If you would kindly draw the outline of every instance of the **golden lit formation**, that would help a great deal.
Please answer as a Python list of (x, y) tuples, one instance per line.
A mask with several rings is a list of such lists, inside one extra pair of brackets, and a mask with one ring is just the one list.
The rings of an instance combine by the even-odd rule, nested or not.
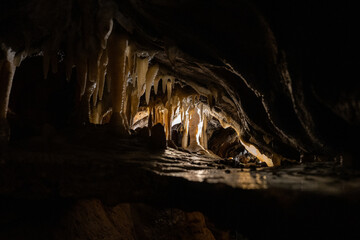
[[(216, 102), (220, 100), (232, 105), (232, 101), (225, 96), (220, 96), (218, 90), (213, 87), (205, 88), (189, 81), (188, 89), (184, 89), (177, 78), (153, 60), (148, 52), (138, 50), (127, 34), (121, 34), (112, 32), (113, 21), (108, 19), (104, 24), (106, 31), (99, 32), (97, 40), (86, 44), (78, 40), (76, 46), (71, 45), (69, 40), (65, 61), (67, 81), (71, 79), (73, 68), (76, 67), (76, 76), (80, 97), (91, 91), (92, 102), (90, 110), (90, 122), (94, 124), (102, 124), (110, 122), (119, 133), (127, 135), (138, 127), (148, 126), (151, 136), (151, 127), (159, 123), (163, 125), (166, 139), (172, 141), (172, 126), (180, 124), (179, 132), (182, 134), (181, 147), (191, 152), (203, 154), (211, 154), (208, 149), (208, 135), (207, 131), (208, 121), (213, 118), (217, 119), (223, 128), (231, 127), (240, 135), (240, 125), (223, 111), (212, 111), (213, 106), (212, 99)], [(15, 57), (8, 50), (8, 61), (0, 62), (2, 91), (11, 88), (11, 83), (15, 70), (16, 60), (20, 65), (23, 55)], [(56, 46), (44, 46), (43, 53), (43, 64), (44, 78), (47, 78), (50, 67), (53, 73), (57, 72), (57, 55), (50, 49), (56, 49)], [(262, 153), (252, 144), (239, 140), (250, 153), (269, 166), (273, 166), (272, 160)], [(7, 109), (9, 93), (2, 93), (0, 118), (5, 119)], [(106, 95), (110, 96), (110, 107), (104, 101)], [(143, 119), (143, 125), (137, 124)], [(106, 85), (107, 93), (104, 92)]]

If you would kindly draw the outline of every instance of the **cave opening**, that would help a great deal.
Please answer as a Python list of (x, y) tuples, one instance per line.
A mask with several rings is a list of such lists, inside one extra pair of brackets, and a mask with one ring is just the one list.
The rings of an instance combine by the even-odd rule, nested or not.
[(281, 239), (328, 238), (343, 239), (347, 233), (360, 236), (355, 230), (360, 216), (359, 200), (360, 176), (357, 146), (360, 129), (360, 81), (356, 81), (359, 50), (354, 7), (348, 1), (339, 5), (320, 3), (250, 0), (173, 1), (153, 0), (32, 0), (28, 1), (15, 0), (0, 2), (0, 213), (0, 239), (260, 239), (277, 237)]

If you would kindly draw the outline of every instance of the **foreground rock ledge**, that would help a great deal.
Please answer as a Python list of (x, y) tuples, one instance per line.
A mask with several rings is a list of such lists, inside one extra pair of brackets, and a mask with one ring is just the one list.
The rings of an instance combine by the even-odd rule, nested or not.
[[(145, 144), (134, 139), (117, 139), (92, 132), (90, 135), (82, 135), (69, 141), (31, 146), (10, 146), (7, 152), (1, 155), (0, 176), (0, 190), (3, 214), (0, 219), (3, 224), (1, 228), (2, 239), (60, 239), (64, 236), (69, 239), (124, 239), (118, 236), (137, 236), (142, 233), (133, 226), (147, 226), (152, 233), (140, 239), (178, 239), (181, 231), (190, 230), (186, 234), (199, 227), (203, 235), (194, 238), (186, 237), (181, 239), (210, 239), (216, 235), (229, 239), (236, 234), (253, 239), (261, 239), (266, 236), (275, 236), (279, 238), (300, 238), (312, 236), (323, 236), (332, 237), (350, 233), (357, 234), (354, 230), (359, 220), (360, 176), (357, 172), (345, 170), (333, 163), (315, 163), (278, 168), (250, 170), (232, 168), (218, 164), (213, 159), (196, 155), (192, 155), (171, 149), (157, 152), (150, 151)], [(181, 221), (171, 225), (169, 211), (177, 211), (176, 216), (191, 217), (192, 212), (198, 211), (197, 218), (208, 220), (195, 220), (199, 223), (196, 228), (182, 225)], [(174, 235), (169, 236), (159, 230), (158, 225), (141, 222), (147, 216), (154, 221), (165, 221), (164, 225), (172, 227)], [(64, 229), (59, 228), (58, 222), (66, 222)], [(298, 231), (300, 224), (303, 230), (294, 237), (293, 233)], [(132, 214), (126, 215), (127, 208), (133, 209)], [(72, 225), (72, 221), (80, 221), (80, 226)], [(125, 215), (133, 220), (125, 220)], [(94, 223), (92, 217), (99, 222)], [(27, 236), (32, 233), (34, 238)], [(39, 227), (46, 223), (44, 228)]]

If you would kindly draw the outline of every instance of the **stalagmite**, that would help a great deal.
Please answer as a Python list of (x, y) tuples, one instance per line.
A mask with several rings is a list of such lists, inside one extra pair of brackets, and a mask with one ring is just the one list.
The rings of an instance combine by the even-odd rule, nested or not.
[(137, 75), (137, 81), (138, 97), (140, 98), (143, 94), (143, 88), (145, 83), (147, 71), (148, 71), (148, 65), (149, 63), (148, 58), (139, 58), (138, 56), (137, 61), (136, 71)]
[(159, 82), (161, 78), (161, 76), (157, 76), (154, 81), (154, 91), (157, 96)]
[(148, 71), (146, 75), (146, 94), (145, 92), (146, 99), (146, 103), (149, 104), (151, 89), (152, 86), (154, 82), (154, 80), (157, 74), (159, 69), (159, 65), (158, 64), (154, 64), (156, 65), (151, 66)]
[(126, 89), (125, 66), (126, 58), (125, 51), (128, 44), (128, 39), (126, 35), (121, 35), (113, 34), (109, 37), (108, 44), (108, 60), (109, 58), (108, 67), (108, 71), (111, 78), (112, 105), (113, 112), (112, 117), (112, 123), (120, 127), (120, 131), (124, 134), (127, 130), (126, 127), (124, 111), (124, 105), (126, 94)]

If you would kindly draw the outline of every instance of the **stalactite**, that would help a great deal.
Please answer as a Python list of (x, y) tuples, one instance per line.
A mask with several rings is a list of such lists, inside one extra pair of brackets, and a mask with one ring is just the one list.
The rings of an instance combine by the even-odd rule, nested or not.
[(190, 115), (189, 122), (189, 132), (190, 142), (188, 147), (187, 148), (189, 151), (194, 152), (205, 151), (205, 150), (200, 144), (200, 143), (199, 139), (202, 132), (202, 124), (199, 113), (199, 109), (195, 106), (192, 106), (189, 112), (189, 117)]
[(171, 127), (172, 128), (174, 113), (174, 105), (172, 104), (170, 104), (169, 109), (168, 118), (169, 124), (168, 128), (169, 134), (168, 140), (171, 140), (172, 138), (172, 131)]
[[(96, 64), (96, 66), (91, 66), (96, 68), (96, 71), (95, 70), (89, 72), (93, 72), (92, 74), (94, 74), (96, 72), (96, 74), (97, 75), (92, 77), (95, 78), (95, 81), (92, 82), (95, 82), (95, 87), (92, 97), (93, 102), (93, 106), (96, 106), (98, 99), (99, 88), (100, 80), (100, 59), (98, 60), (99, 64)], [(91, 73), (89, 74), (91, 75)]]
[(133, 119), (136, 114), (138, 110), (139, 104), (139, 99), (137, 91), (137, 88), (133, 87), (133, 89), (131, 93), (131, 116), (130, 125), (134, 124), (133, 123)]
[(58, 53), (63, 36), (60, 32), (55, 32), (48, 41), (44, 44), (43, 49), (43, 65), (44, 79), (47, 79), (50, 67), (53, 74), (57, 73), (58, 69)]
[(131, 69), (132, 73), (131, 71), (131, 77), (134, 89), (136, 87), (137, 79), (137, 60), (136, 62), (137, 57), (136, 54), (133, 54), (133, 68)]
[(213, 97), (214, 97), (215, 101), (215, 103), (218, 102), (219, 94), (218, 88), (217, 90), (216, 88), (211, 86), (210, 89), (211, 92)]
[(154, 80), (157, 74), (159, 69), (159, 65), (158, 64), (154, 64), (156, 65), (151, 66), (148, 71), (146, 75), (146, 94), (145, 92), (146, 98), (146, 103), (149, 104), (151, 89), (152, 86), (154, 82)]
[(44, 79), (47, 79), (48, 74), (50, 65), (50, 58), (49, 51), (46, 47), (43, 51), (43, 73)]
[(162, 76), (162, 88), (163, 94), (165, 94), (167, 85), (168, 77), (169, 76)]
[(125, 70), (126, 56), (125, 52), (128, 44), (128, 39), (126, 35), (113, 34), (109, 37), (108, 44), (108, 60), (109, 58), (108, 67), (108, 71), (111, 78), (112, 105), (113, 112), (112, 117), (112, 123), (120, 127), (121, 127), (120, 131), (126, 132), (126, 123), (124, 112), (124, 105), (126, 94), (126, 85)]
[(184, 121), (184, 110), (183, 106), (180, 106), (181, 122), (183, 123)]
[(87, 77), (88, 69), (87, 60), (86, 55), (82, 49), (82, 47), (81, 42), (78, 42), (76, 54), (76, 64), (77, 80), (78, 84), (80, 87), (80, 96), (83, 96), (85, 92), (86, 86)]
[(142, 58), (138, 57), (137, 60), (136, 68), (137, 78), (138, 97), (139, 98), (143, 95), (144, 91), (143, 89), (145, 84), (147, 71), (148, 71), (148, 66), (149, 62), (148, 58)]
[(133, 71), (134, 71), (134, 65), (133, 56), (134, 48), (133, 44), (129, 42), (129, 44), (126, 50), (126, 63), (125, 76), (131, 76)]
[(169, 113), (168, 109), (164, 108), (166, 109), (163, 109), (163, 123), (165, 134), (166, 140), (170, 139), (168, 138), (169, 136), (169, 130), (168, 132), (169, 126), (169, 120), (168, 122), (169, 118), (168, 117)]
[(157, 95), (159, 82), (161, 78), (161, 76), (157, 76), (154, 81), (154, 91), (155, 95)]
[(128, 125), (131, 126), (132, 122), (131, 123), (132, 115), (131, 117), (132, 107), (132, 93), (134, 88), (133, 87), (131, 84), (128, 84), (126, 90), (125, 107), (125, 113)]
[(6, 49), (4, 45), (2, 45), (0, 51), (2, 51), (5, 56), (3, 59), (0, 59), (0, 121), (4, 121), (5, 120), (7, 116), (9, 100), (12, 84), (12, 83), (16, 68), (14, 61), (15, 53), (10, 50), (11, 49)]
[(202, 135), (203, 145), (201, 145), (205, 148), (203, 149), (208, 149), (208, 143), (207, 128), (207, 118), (205, 114), (203, 114), (203, 119), (202, 117), (203, 122), (203, 126)]
[(113, 10), (111, 9), (100, 8), (100, 10), (97, 15), (96, 18), (96, 23), (97, 27), (96, 31), (97, 35), (101, 42), (101, 47), (102, 49), (106, 49), (107, 45), (108, 38), (109, 38), (112, 32), (113, 26), (113, 19), (112, 21)]
[(154, 116), (155, 116), (154, 121), (154, 125), (156, 125), (159, 121), (159, 112), (157, 106), (154, 108), (155, 113)]
[(57, 73), (58, 69), (58, 61), (57, 54), (56, 51), (53, 55), (52, 53), (51, 60), (51, 66), (52, 72), (53, 74)]
[(152, 105), (152, 126), (151, 127), (155, 125), (156, 121), (155, 116), (155, 105)]
[(244, 140), (240, 138), (241, 145), (242, 144), (245, 148), (246, 150), (254, 156), (258, 158), (261, 161), (266, 163), (268, 167), (273, 167), (274, 165), (273, 161), (268, 157), (264, 154), (263, 154), (253, 145), (244, 141)]
[(73, 49), (73, 45), (69, 43), (67, 43), (67, 48), (65, 62), (66, 80), (69, 81), (70, 81), (72, 73), (72, 69), (74, 65), (74, 58)]
[(108, 74), (106, 74), (105, 80), (107, 88), (107, 92), (110, 93), (111, 93), (111, 76)]
[(98, 61), (97, 61), (99, 56), (96, 54), (93, 53), (88, 55), (91, 55), (88, 58), (88, 80), (91, 82), (97, 82), (98, 74)]
[(101, 124), (102, 116), (103, 106), (102, 102), (99, 102), (96, 106), (92, 108), (90, 116), (90, 122), (94, 124)]
[(153, 110), (151, 106), (148, 108), (148, 124), (149, 136), (151, 136), (151, 129), (153, 125), (153, 115), (152, 117)]
[(174, 77), (170, 77), (167, 83), (167, 93), (168, 101), (170, 101), (172, 92), (173, 78)]
[(188, 141), (189, 125), (189, 116), (186, 112), (185, 114), (183, 123), (184, 127), (184, 128), (182, 140), (182, 148), (186, 149), (188, 146)]
[(99, 80), (99, 100), (102, 100), (103, 98), (104, 89), (105, 83), (106, 70), (108, 63), (108, 59), (107, 50), (104, 50), (100, 60)]

